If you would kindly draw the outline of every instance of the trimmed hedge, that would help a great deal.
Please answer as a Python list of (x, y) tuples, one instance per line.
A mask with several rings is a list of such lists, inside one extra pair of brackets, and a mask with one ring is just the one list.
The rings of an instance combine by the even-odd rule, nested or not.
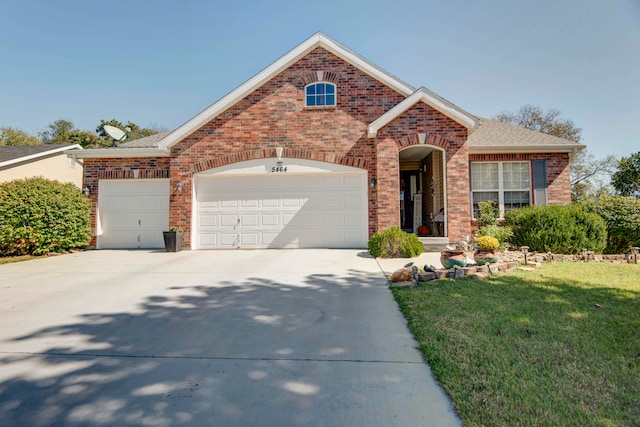
[(368, 248), (370, 253), (373, 257), (390, 258), (404, 257), (409, 258), (420, 255), (424, 250), (424, 245), (420, 241), (416, 235), (404, 232), (399, 227), (395, 226), (388, 229), (382, 232), (376, 232), (368, 242)]
[(0, 184), (0, 256), (29, 255), (38, 255), (54, 252), (61, 252), (74, 248), (86, 247), (90, 236), (90, 202), (77, 187), (69, 183), (65, 184), (42, 178), (27, 178)]
[(616, 196), (586, 201), (581, 204), (586, 211), (595, 213), (601, 216), (606, 224), (608, 236), (605, 253), (629, 253), (632, 246), (640, 247), (640, 200), (630, 197)]
[(513, 235), (510, 242), (516, 246), (529, 246), (531, 251), (570, 254), (576, 254), (585, 249), (601, 254), (606, 245), (607, 237), (606, 224), (599, 215), (585, 211), (582, 207), (574, 205), (566, 206), (531, 206), (518, 209), (507, 212), (505, 216), (506, 223), (512, 227)]

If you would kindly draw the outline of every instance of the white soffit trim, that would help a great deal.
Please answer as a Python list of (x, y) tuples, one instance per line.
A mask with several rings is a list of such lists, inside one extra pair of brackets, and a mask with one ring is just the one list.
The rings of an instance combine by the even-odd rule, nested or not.
[(316, 48), (321, 47), (385, 84), (405, 96), (409, 96), (415, 89), (401, 80), (380, 68), (344, 46), (319, 31), (263, 70), (185, 123), (161, 141), (159, 145), (160, 149), (167, 150), (215, 117), (238, 102), (291, 65)]
[(79, 144), (76, 144), (63, 147), (59, 147), (54, 149), (33, 154), (9, 160), (4, 162), (0, 162), (0, 167), (8, 166), (9, 165), (37, 159), (37, 158), (49, 156), (53, 154), (62, 152), (62, 153), (66, 154), (68, 150), (82, 150), (82, 148)]
[(170, 153), (164, 150), (160, 150), (156, 148), (105, 148), (101, 149), (73, 150), (64, 151), (68, 157), (81, 159), (88, 158), (122, 158), (145, 157), (169, 157)]
[(424, 87), (421, 87), (401, 102), (381, 116), (369, 125), (368, 130), (368, 138), (375, 138), (380, 129), (405, 112), (419, 102), (423, 102), (437, 110), (469, 129), (476, 129), (479, 125), (478, 119), (469, 113), (450, 103)]

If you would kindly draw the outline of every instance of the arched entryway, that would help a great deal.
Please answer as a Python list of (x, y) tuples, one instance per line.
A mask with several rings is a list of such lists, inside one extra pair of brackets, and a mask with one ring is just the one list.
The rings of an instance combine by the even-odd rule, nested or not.
[(446, 204), (446, 166), (444, 150), (436, 146), (421, 144), (404, 148), (399, 153), (400, 219), (400, 225), (403, 230), (428, 237), (447, 237)]

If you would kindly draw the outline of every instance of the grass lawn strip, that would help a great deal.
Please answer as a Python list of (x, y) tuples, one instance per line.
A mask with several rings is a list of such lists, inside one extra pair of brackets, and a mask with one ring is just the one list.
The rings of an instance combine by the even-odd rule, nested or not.
[(466, 425), (504, 426), (523, 425), (553, 425), (600, 426), (640, 425), (640, 266), (596, 263), (555, 263), (545, 265), (535, 272), (513, 271), (485, 281), (445, 280), (414, 288), (394, 288), (393, 292), (434, 374), (449, 394)]

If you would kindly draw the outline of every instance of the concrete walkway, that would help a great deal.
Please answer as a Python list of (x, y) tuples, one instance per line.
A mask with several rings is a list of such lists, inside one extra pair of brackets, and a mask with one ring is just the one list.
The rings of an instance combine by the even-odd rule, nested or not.
[(446, 395), (431, 378), (388, 288), (378, 263), (364, 252), (349, 250), (265, 250), (261, 251), (212, 251), (169, 253), (146, 251), (91, 251), (0, 266), (0, 424), (14, 426), (112, 426), (137, 425), (162, 426), (204, 425), (227, 426), (453, 426), (461, 425)]

